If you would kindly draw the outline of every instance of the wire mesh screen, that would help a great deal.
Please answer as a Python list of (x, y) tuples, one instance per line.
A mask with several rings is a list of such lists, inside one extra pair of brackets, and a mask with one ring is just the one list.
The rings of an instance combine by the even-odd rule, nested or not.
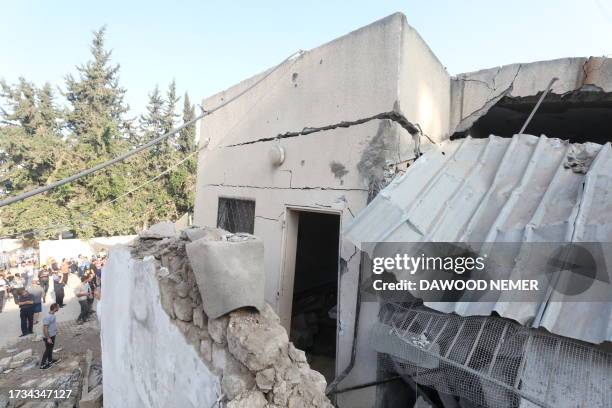
[(482, 407), (612, 407), (612, 355), (590, 345), (559, 337), (539, 330), (531, 329), (501, 318), (493, 317), (463, 317), (436, 312), (423, 306), (387, 303), (382, 305), (378, 322), (371, 333), (370, 343), (377, 352), (382, 353), (386, 369), (411, 378), (419, 385), (428, 386), (441, 393), (448, 394)]
[(219, 198), (218, 205), (217, 227), (233, 233), (245, 233), (254, 234), (255, 207), (255, 201), (229, 198)]

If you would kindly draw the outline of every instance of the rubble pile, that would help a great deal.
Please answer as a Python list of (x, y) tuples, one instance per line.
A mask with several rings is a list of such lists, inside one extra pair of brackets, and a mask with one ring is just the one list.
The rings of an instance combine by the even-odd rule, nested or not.
[(186, 245), (195, 240), (235, 240), (236, 235), (218, 229), (194, 228), (184, 231), (179, 235), (168, 228), (159, 230), (154, 234), (141, 235), (133, 244), (132, 255), (138, 257), (153, 256), (157, 261), (156, 273), (159, 284), (161, 305), (173, 322), (183, 334), (187, 342), (193, 346), (207, 367), (220, 378), (222, 395), (219, 400), (227, 408), (322, 407), (333, 407), (325, 395), (326, 381), (322, 374), (310, 369), (304, 352), (294, 347), (272, 308), (266, 304), (259, 310), (247, 307), (232, 311), (214, 319), (209, 319), (204, 310), (200, 287), (186, 252)]
[[(0, 360), (4, 367), (10, 367), (3, 371), (4, 375), (0, 381), (3, 386), (0, 393), (0, 408), (49, 408), (53, 407), (66, 408), (77, 406), (81, 408), (102, 408), (102, 369), (100, 364), (91, 365), (91, 361), (87, 362), (79, 355), (67, 357), (61, 364), (51, 370), (39, 371), (37, 367), (40, 356), (33, 353), (31, 349), (25, 349), (12, 356), (8, 356)], [(10, 398), (9, 389), (26, 391), (33, 390), (43, 390), (47, 392), (54, 390), (58, 394), (53, 394), (61, 397), (38, 398), (28, 392)], [(13, 376), (7, 380), (7, 375)], [(86, 387), (89, 392), (84, 392)]]

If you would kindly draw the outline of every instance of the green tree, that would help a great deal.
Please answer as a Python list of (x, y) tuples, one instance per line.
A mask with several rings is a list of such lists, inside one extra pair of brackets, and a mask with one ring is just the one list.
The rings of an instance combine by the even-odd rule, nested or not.
[[(119, 65), (112, 64), (111, 53), (104, 46), (105, 28), (94, 32), (90, 61), (77, 67), (77, 76), (66, 76), (64, 95), (68, 106), (58, 108), (51, 84), (39, 88), (22, 78), (12, 86), (0, 80), (0, 98), (5, 109), (0, 109), (0, 198), (26, 191), (72, 175), (82, 169), (89, 168), (160, 136), (181, 122), (176, 112), (178, 101), (175, 81), (171, 82), (166, 93), (162, 95), (157, 85), (150, 95), (145, 114), (135, 120), (125, 119), (128, 108), (124, 102), (125, 90), (119, 84)], [(46, 193), (0, 209), (0, 234), (12, 234), (35, 229), (33, 237), (37, 239), (55, 237), (61, 232), (70, 231), (79, 237), (125, 234), (132, 233), (159, 220), (173, 219), (193, 209), (193, 187), (195, 183), (195, 158), (190, 156), (188, 161), (160, 177), (158, 175), (195, 150), (195, 125), (190, 125), (164, 143), (104, 170)], [(196, 114), (186, 93), (181, 116), (184, 124)]]
[(120, 138), (120, 131), (124, 127), (123, 116), (129, 109), (124, 102), (125, 89), (119, 86), (119, 65), (110, 65), (111, 52), (104, 48), (105, 26), (94, 33), (94, 39), (90, 48), (93, 59), (84, 64), (77, 67), (78, 75), (76, 80), (71, 74), (66, 77), (66, 91), (65, 96), (71, 106), (71, 110), (67, 113), (66, 123), (77, 143), (85, 146), (91, 155), (106, 156), (114, 151), (113, 141)]
[[(180, 130), (177, 142), (178, 150), (183, 153), (187, 153), (192, 152), (195, 148), (195, 138), (196, 132), (195, 123), (194, 123)], [(184, 98), (182, 117), (183, 123), (189, 122), (195, 118), (195, 109), (190, 100), (188, 93), (186, 91)]]
[(163, 111), (163, 129), (164, 133), (170, 132), (176, 125), (179, 115), (176, 113), (177, 105), (181, 97), (177, 97), (176, 84), (174, 79), (169, 85), (166, 95), (166, 99), (165, 104)]
[(60, 129), (59, 122), (60, 112), (55, 106), (53, 93), (51, 87), (47, 82), (40, 90), (32, 83), (21, 77), (16, 85), (11, 86), (4, 81), (0, 81), (0, 95), (5, 101), (11, 111), (1, 108), (2, 120), (5, 125), (18, 125), (24, 130), (26, 134), (31, 136), (35, 135), (50, 134), (58, 135)]
[[(181, 159), (187, 155), (191, 155), (182, 165), (178, 167), (171, 174), (169, 178), (169, 194), (174, 197), (179, 215), (187, 212), (192, 213), (195, 193), (195, 188), (197, 161), (197, 157), (193, 154), (196, 148), (195, 141), (196, 132), (195, 123), (187, 126), (179, 131), (177, 142), (177, 149), (180, 154)], [(195, 118), (195, 111), (194, 107), (191, 103), (187, 93), (185, 93), (183, 107), (182, 119), (183, 123), (187, 123), (191, 121)]]

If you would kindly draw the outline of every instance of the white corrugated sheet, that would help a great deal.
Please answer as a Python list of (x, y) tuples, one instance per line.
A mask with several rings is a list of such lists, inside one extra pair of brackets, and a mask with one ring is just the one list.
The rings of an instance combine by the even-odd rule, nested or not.
[[(344, 231), (344, 236), (359, 247), (366, 242), (612, 242), (612, 154), (610, 144), (573, 144), (543, 136), (516, 135), (511, 139), (491, 136), (487, 139), (468, 138), (447, 142), (434, 148), (421, 157), (401, 176), (384, 189), (356, 218)], [(540, 302), (484, 302), (427, 303), (429, 307), (445, 312), (454, 312), (460, 315), (490, 315), (493, 311), (526, 325), (541, 326), (556, 334), (597, 344), (612, 339), (612, 302), (564, 302), (564, 296), (554, 292)], [(610, 290), (610, 284), (597, 282), (589, 289), (593, 293)], [(612, 266), (612, 254), (605, 254), (605, 263)], [(568, 159), (579, 167), (567, 168)], [(582, 165), (586, 171), (576, 171)]]

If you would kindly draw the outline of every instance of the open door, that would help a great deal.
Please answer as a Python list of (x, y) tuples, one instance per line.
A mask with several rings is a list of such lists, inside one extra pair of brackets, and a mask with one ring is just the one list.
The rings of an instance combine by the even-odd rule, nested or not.
[(298, 209), (288, 210), (285, 246), (285, 264), (283, 282), (283, 294), (281, 301), (283, 323), (290, 333), (290, 339), (299, 348), (305, 351), (312, 368), (322, 373), (329, 382), (334, 378), (336, 352), (339, 254), (340, 230), (340, 214), (336, 212), (322, 212)]

